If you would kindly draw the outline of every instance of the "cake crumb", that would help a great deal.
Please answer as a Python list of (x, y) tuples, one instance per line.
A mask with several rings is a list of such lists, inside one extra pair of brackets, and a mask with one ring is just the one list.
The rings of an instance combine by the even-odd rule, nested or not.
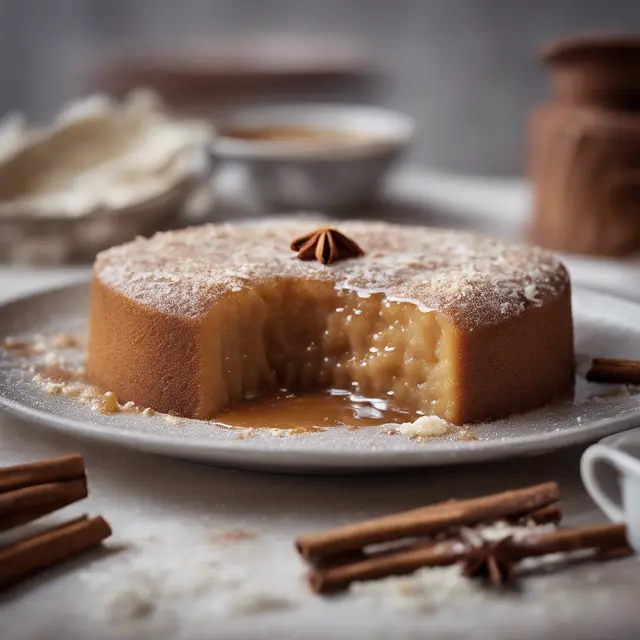
[(435, 437), (443, 435), (449, 431), (452, 425), (441, 418), (434, 416), (422, 416), (413, 422), (402, 423), (395, 428), (395, 432), (400, 434), (408, 438), (422, 438)]
[(66, 387), (66, 383), (62, 382), (47, 382), (44, 386), (45, 391), (50, 394), (61, 394)]
[(275, 437), (285, 437), (293, 433), (293, 429), (275, 428), (268, 428), (266, 429), (262, 429), (262, 432), (270, 436)]
[(9, 336), (2, 341), (2, 346), (7, 350), (23, 351), (27, 351), (30, 349), (31, 343), (26, 340), (14, 337)]
[(65, 383), (62, 389), (62, 395), (69, 397), (75, 398), (84, 396), (86, 392), (82, 385)]
[(65, 358), (59, 354), (53, 351), (51, 351), (46, 353), (44, 357), (44, 362), (48, 365), (62, 367), (64, 367), (68, 364)]
[(156, 415), (156, 411), (152, 408), (151, 407), (147, 407), (142, 411), (142, 415), (149, 417), (154, 416)]
[(71, 334), (61, 333), (53, 336), (52, 341), (52, 346), (56, 349), (67, 349), (76, 348), (81, 346), (79, 341), (76, 337)]
[(52, 364), (38, 365), (34, 367), (36, 374), (33, 379), (37, 382), (62, 382), (81, 381), (83, 377), (78, 370), (72, 367), (67, 363), (62, 363), (57, 362)]
[(256, 539), (258, 537), (255, 533), (241, 529), (232, 529), (230, 530), (213, 533), (209, 536), (209, 539), (214, 542), (236, 542)]

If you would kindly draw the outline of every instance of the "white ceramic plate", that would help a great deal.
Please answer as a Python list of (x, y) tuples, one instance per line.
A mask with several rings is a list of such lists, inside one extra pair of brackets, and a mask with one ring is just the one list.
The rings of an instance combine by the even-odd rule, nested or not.
[[(254, 438), (238, 439), (238, 432), (203, 421), (186, 420), (179, 426), (167, 422), (163, 417), (121, 414), (111, 416), (98, 414), (72, 399), (45, 393), (24, 370), (17, 366), (14, 357), (0, 348), (0, 406), (21, 417), (68, 433), (171, 456), (226, 466), (293, 473), (337, 473), (371, 471), (463, 463), (526, 455), (537, 455), (573, 444), (584, 443), (640, 425), (640, 389), (619, 396), (620, 388), (590, 384), (577, 375), (577, 400), (502, 420), (474, 425), (468, 429), (478, 441), (460, 441), (455, 434), (426, 442), (417, 442), (388, 433), (389, 429), (374, 427), (353, 431), (338, 426), (321, 432), (275, 437), (266, 430), (256, 430)], [(640, 304), (582, 289), (574, 292), (574, 310), (578, 353), (613, 357), (640, 358)], [(81, 284), (23, 298), (0, 307), (0, 336), (82, 330), (86, 324), (89, 285)], [(585, 394), (596, 397), (584, 402)]]

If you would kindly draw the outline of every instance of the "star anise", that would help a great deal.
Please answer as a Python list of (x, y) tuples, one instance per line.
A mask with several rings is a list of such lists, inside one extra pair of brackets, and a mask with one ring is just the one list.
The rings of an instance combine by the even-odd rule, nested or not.
[(317, 260), (326, 266), (338, 260), (365, 255), (363, 251), (358, 244), (333, 227), (324, 227), (294, 239), (291, 245), (291, 249), (297, 252), (297, 258), (301, 260)]
[(508, 581), (513, 576), (513, 563), (508, 551), (511, 540), (511, 535), (499, 540), (491, 541), (486, 540), (477, 532), (464, 527), (460, 532), (460, 536), (467, 545), (468, 550), (463, 560), (462, 573), (467, 577), (485, 577), (493, 586), (499, 586)]

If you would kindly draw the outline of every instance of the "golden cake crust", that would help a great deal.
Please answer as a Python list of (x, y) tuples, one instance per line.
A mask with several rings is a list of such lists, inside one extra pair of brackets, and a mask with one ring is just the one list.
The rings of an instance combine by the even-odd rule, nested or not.
[(249, 224), (204, 225), (177, 232), (159, 233), (149, 240), (143, 238), (99, 253), (94, 272), (101, 282), (130, 299), (169, 315), (196, 317), (207, 313), (221, 296), (277, 277), (331, 281), (337, 287), (364, 293), (383, 292), (388, 299), (413, 302), (426, 311), (440, 311), (464, 328), (471, 329), (515, 316), (545, 298), (559, 295), (568, 284), (568, 274), (554, 255), (536, 246), (507, 245), (493, 239), (475, 234), (376, 222), (340, 222), (339, 229), (352, 238), (365, 250), (365, 257), (338, 262), (327, 267), (317, 262), (299, 261), (289, 249), (291, 239), (323, 225), (316, 219), (272, 219)]
[(569, 278), (562, 264), (550, 253), (536, 247), (505, 244), (473, 234), (368, 222), (340, 222), (337, 227), (363, 247), (366, 256), (329, 265), (298, 260), (288, 247), (292, 239), (323, 224), (317, 220), (272, 219), (257, 223), (209, 225), (137, 240), (101, 253), (96, 260), (92, 289), (88, 372), (91, 380), (116, 392), (121, 400), (131, 400), (159, 410), (192, 417), (210, 417), (216, 413), (205, 396), (211, 392), (210, 360), (215, 351), (216, 307), (235, 294), (277, 279), (327, 282), (339, 290), (351, 291), (364, 298), (381, 293), (388, 300), (415, 305), (425, 312), (435, 312), (450, 334), (452, 378), (450, 391), (456, 406), (443, 416), (456, 424), (495, 417), (538, 406), (571, 384), (573, 373), (573, 345)]

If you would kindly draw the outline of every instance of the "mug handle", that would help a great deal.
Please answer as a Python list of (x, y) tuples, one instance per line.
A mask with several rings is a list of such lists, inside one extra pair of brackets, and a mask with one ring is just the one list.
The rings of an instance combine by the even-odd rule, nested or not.
[(604, 463), (609, 464), (619, 475), (622, 469), (631, 471), (633, 460), (623, 452), (602, 444), (596, 444), (587, 449), (581, 459), (581, 475), (588, 492), (596, 503), (612, 522), (622, 522), (626, 519), (622, 506), (611, 497), (610, 493), (603, 488), (596, 472), (597, 465)]

